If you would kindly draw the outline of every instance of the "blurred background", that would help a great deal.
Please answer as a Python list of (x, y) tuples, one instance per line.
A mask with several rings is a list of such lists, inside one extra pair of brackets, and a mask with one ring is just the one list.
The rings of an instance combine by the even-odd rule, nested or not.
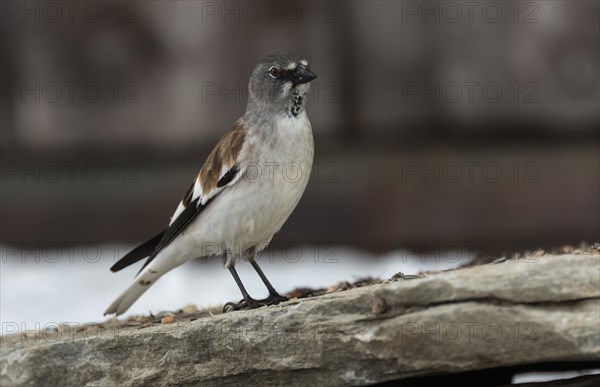
[[(210, 149), (245, 109), (247, 80), (256, 62), (274, 51), (293, 51), (305, 56), (318, 76), (307, 109), (314, 131), (316, 152), (313, 176), (297, 209), (273, 241), (265, 272), (284, 293), (298, 286), (327, 286), (337, 281), (468, 264), (475, 256), (503, 256), (511, 251), (572, 245), (600, 239), (599, 118), (599, 2), (587, 1), (445, 2), (441, 1), (263, 2), (224, 1), (72, 2), (5, 1), (1, 9), (1, 161), (2, 321), (98, 320), (105, 307), (129, 282), (137, 269), (114, 275), (107, 269), (128, 250), (163, 228)], [(191, 263), (164, 278), (131, 309), (134, 313), (178, 308), (189, 301), (203, 306), (239, 298), (235, 284), (216, 262), (210, 270)], [(261, 293), (260, 282), (249, 274), (248, 280)]]

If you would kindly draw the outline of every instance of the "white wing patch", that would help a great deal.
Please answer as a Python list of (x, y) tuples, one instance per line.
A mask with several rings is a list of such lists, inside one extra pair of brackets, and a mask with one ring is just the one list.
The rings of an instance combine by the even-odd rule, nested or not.
[(174, 213), (171, 218), (171, 220), (169, 224), (169, 227), (175, 221), (180, 214), (184, 211), (185, 207), (181, 201), (180, 202)]
[[(186, 210), (187, 206), (196, 201), (198, 206), (204, 205), (224, 188), (236, 183), (244, 172), (238, 165), (238, 158), (244, 144), (245, 135), (246, 131), (242, 120), (240, 118), (235, 125), (226, 132), (209, 155), (193, 183), (189, 185), (187, 190), (171, 219), (170, 225), (174, 223)], [(219, 183), (227, 173), (233, 170), (230, 176), (226, 176), (223, 182), (228, 181), (224, 186), (219, 187)]]
[[(201, 197), (199, 201), (199, 205), (204, 205), (212, 198), (220, 192), (225, 188), (234, 184), (239, 180), (243, 173), (243, 169), (240, 168), (235, 177), (229, 183), (224, 186), (220, 187), (216, 187), (206, 194)], [(231, 168), (222, 168), (218, 181), (222, 179), (228, 171), (235, 167), (235, 163)]]
[[(190, 202), (192, 202), (199, 198), (198, 206), (205, 205), (208, 201), (219, 193), (225, 188), (230, 186), (236, 183), (241, 177), (244, 171), (244, 168), (240, 168), (234, 179), (224, 186), (220, 187), (216, 187), (206, 194), (203, 193), (202, 185), (198, 177), (194, 182), (193, 191), (192, 197)], [(171, 218), (169, 225), (173, 224), (173, 223), (186, 208), (182, 200), (180, 202), (174, 213)], [(218, 181), (231, 169), (222, 168), (220, 175)]]
[(192, 200), (190, 201), (194, 201), (197, 198), (202, 196), (203, 189), (200, 181), (200, 177), (199, 177), (195, 180), (194, 184)]

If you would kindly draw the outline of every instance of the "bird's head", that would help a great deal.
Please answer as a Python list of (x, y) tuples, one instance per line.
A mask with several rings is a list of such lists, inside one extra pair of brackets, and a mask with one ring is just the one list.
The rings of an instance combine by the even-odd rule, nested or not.
[(255, 108), (262, 110), (266, 109), (274, 113), (284, 113), (296, 116), (304, 110), (305, 96), (310, 88), (309, 82), (318, 77), (309, 68), (308, 60), (294, 53), (276, 53), (265, 57), (254, 69), (250, 78), (249, 87), (249, 95), (248, 109)]

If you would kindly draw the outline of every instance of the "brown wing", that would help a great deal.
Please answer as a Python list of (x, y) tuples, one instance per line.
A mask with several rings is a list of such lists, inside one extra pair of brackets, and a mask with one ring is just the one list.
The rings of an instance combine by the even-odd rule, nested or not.
[[(245, 133), (243, 125), (239, 121), (224, 134), (210, 154), (194, 180), (187, 189), (182, 200), (176, 210), (169, 225), (165, 230), (134, 250), (136, 254), (133, 258), (130, 253), (117, 262), (113, 267), (116, 271), (128, 266), (149, 255), (140, 272), (152, 261), (154, 257), (190, 224), (214, 198), (234, 180), (240, 171), (237, 159), (244, 143)], [(146, 254), (141, 257), (139, 253)]]
[(219, 180), (235, 165), (245, 139), (245, 131), (243, 125), (238, 121), (232, 128), (227, 131), (212, 151), (200, 171), (197, 177), (201, 184), (203, 196), (209, 196), (213, 190), (217, 189)]

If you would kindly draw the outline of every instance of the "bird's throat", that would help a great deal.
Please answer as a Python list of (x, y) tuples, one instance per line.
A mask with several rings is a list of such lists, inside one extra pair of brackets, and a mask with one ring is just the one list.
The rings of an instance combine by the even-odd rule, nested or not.
[(287, 109), (290, 116), (296, 117), (301, 114), (304, 109), (304, 93), (300, 92), (297, 88), (293, 88), (291, 92), (291, 106)]

